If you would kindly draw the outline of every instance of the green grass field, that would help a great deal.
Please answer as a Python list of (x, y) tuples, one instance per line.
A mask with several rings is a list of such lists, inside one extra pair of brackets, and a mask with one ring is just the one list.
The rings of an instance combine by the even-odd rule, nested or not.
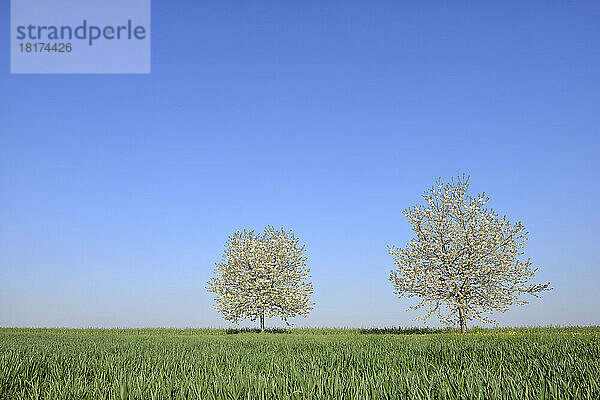
[(18, 329), (0, 328), (0, 399), (350, 399), (600, 399), (600, 327), (572, 328), (494, 329), (472, 331), (462, 336), (451, 331), (418, 329), (356, 330), (326, 329), (296, 329), (264, 334), (221, 330), (134, 329), (120, 330)]

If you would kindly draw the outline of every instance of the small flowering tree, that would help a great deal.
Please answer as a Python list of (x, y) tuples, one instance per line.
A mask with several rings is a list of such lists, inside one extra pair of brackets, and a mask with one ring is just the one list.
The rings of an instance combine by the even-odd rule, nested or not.
[(464, 175), (456, 180), (452, 179), (450, 183), (440, 181), (422, 196), (427, 204), (410, 208), (404, 211), (416, 236), (403, 248), (387, 247), (397, 269), (390, 272), (390, 279), (395, 289), (395, 293), (401, 297), (420, 297), (420, 302), (413, 309), (427, 308), (427, 315), (416, 319), (426, 319), (436, 314), (444, 324), (458, 323), (462, 333), (466, 332), (468, 320), (475, 319), (484, 322), (494, 322), (483, 315), (494, 311), (505, 312), (513, 304), (527, 304), (519, 296), (526, 293), (538, 297), (542, 291), (551, 290), (548, 284), (530, 284), (538, 268), (532, 268), (530, 259), (524, 260), (520, 258), (527, 240), (528, 233), (520, 222), (512, 224), (504, 217), (500, 218), (493, 210), (483, 207), (490, 199), (483, 193), (472, 197), (468, 195), (469, 177)]
[(299, 246), (299, 241), (292, 232), (267, 226), (262, 234), (258, 234), (253, 231), (238, 231), (228, 238), (221, 262), (216, 264), (215, 275), (208, 283), (208, 291), (216, 294), (216, 309), (222, 313), (225, 319), (235, 323), (248, 317), (252, 322), (259, 318), (261, 332), (264, 332), (264, 317), (281, 317), (287, 324), (287, 319), (298, 315), (306, 316), (312, 308), (310, 297), (313, 291), (312, 283), (307, 281), (310, 277), (304, 254), (304, 246)]

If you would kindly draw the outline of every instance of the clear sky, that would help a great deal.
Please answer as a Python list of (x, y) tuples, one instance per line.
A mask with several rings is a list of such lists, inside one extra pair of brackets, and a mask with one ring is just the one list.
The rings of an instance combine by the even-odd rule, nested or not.
[(409, 326), (418, 314), (405, 311), (413, 302), (396, 298), (387, 276), (393, 265), (385, 245), (403, 246), (412, 235), (402, 210), (421, 201), (420, 195), (440, 176), (446, 179), (464, 172), (471, 175), (472, 191), (489, 193), (493, 209), (525, 224), (531, 235), (526, 252), (539, 268), (537, 282), (551, 281), (554, 291), (497, 317), (503, 325), (599, 324), (600, 197), (600, 3), (593, 1), (505, 1), (494, 4), (422, 2), (168, 2), (152, 1), (152, 73), (148, 75), (10, 75), (8, 36), (9, 2), (1, 1), (0, 82), (0, 326), (169, 326), (184, 327), (229, 326), (212, 308), (213, 299), (205, 288), (228, 235), (239, 229), (261, 229), (267, 224), (293, 229), (307, 246), (316, 306), (309, 318), (293, 320), (300, 326)]

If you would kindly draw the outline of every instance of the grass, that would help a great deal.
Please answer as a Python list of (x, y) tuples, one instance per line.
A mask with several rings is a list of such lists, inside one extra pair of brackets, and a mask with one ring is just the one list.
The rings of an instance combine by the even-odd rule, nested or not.
[(566, 328), (476, 329), (463, 336), (451, 330), (413, 329), (294, 329), (261, 334), (251, 330), (193, 329), (36, 329), (0, 328), (0, 399), (299, 399), (596, 399), (600, 398), (600, 327), (572, 327)]

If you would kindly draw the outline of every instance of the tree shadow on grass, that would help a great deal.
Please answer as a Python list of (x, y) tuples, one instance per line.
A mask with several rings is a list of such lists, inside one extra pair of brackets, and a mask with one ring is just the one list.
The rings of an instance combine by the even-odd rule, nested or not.
[[(353, 334), (379, 334), (383, 335), (388, 334), (411, 335), (436, 334), (450, 333), (455, 331), (450, 328), (440, 329), (442, 328), (412, 327), (408, 328), (394, 327), (386, 328), (294, 328), (290, 329), (282, 328), (273, 328), (265, 329), (265, 333), (278, 334), (318, 335)], [(259, 328), (229, 328), (224, 331), (228, 334), (261, 333)]]
[(448, 333), (452, 332), (452, 329), (446, 328), (431, 328), (423, 327), (421, 328), (417, 327), (403, 328), (399, 327), (395, 328), (367, 328), (359, 329), (360, 334), (394, 334), (411, 335), (434, 334), (439, 334)]
[[(225, 330), (226, 334), (232, 334), (253, 333), (259, 333), (261, 332), (259, 328), (229, 328)], [(265, 329), (265, 333), (290, 333), (290, 331), (286, 329), (282, 328), (268, 328), (270, 329)]]

